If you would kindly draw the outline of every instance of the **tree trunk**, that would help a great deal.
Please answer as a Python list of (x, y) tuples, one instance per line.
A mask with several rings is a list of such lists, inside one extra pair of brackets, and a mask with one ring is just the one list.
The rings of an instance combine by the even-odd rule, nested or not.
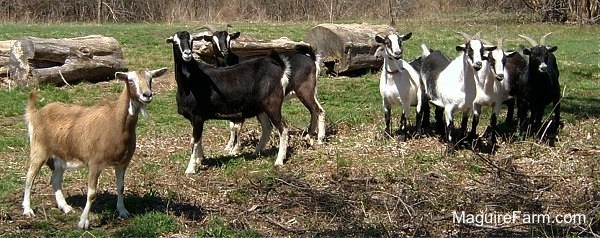
[(0, 41), (0, 77), (7, 77), (8, 75), (8, 68), (9, 70), (8, 63), (12, 45), (14, 44), (15, 40), (9, 40), (5, 41)]
[(76, 83), (83, 80), (94, 82), (109, 80), (113, 78), (116, 71), (127, 71), (126, 65), (122, 51), (117, 40), (111, 37), (107, 37), (99, 35), (92, 35), (83, 37), (60, 39), (49, 39), (33, 37), (24, 37), (16, 41), (12, 47), (9, 62), (10, 79), (17, 82), (20, 85), (28, 85), (32, 83), (50, 83), (59, 86), (69, 83)]
[[(237, 55), (244, 57), (263, 56), (268, 56), (272, 49), (281, 53), (294, 51), (295, 46), (300, 45), (309, 45), (306, 43), (293, 41), (285, 37), (273, 40), (258, 40), (247, 37), (241, 37), (231, 42), (231, 51)], [(193, 51), (197, 54), (196, 57), (208, 63), (212, 64), (216, 63), (213, 51), (212, 44), (204, 41), (196, 41), (193, 46)], [(209, 33), (201, 33), (193, 34), (195, 35), (210, 34)]]
[(379, 69), (383, 63), (382, 58), (376, 58), (374, 54), (379, 46), (375, 41), (375, 36), (378, 35), (384, 36), (396, 31), (393, 27), (386, 25), (352, 24), (320, 24), (310, 30), (304, 40), (312, 46), (321, 56), (323, 62), (327, 68), (329, 73), (341, 74), (352, 73), (369, 69)]

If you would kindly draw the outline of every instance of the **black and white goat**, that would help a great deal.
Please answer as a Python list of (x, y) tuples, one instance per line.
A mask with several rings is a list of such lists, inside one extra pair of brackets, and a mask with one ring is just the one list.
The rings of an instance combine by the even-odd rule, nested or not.
[(416, 106), (417, 116), (416, 130), (419, 134), (421, 130), (421, 111), (422, 97), (421, 82), (419, 78), (419, 72), (411, 65), (402, 59), (403, 55), (403, 49), (402, 42), (408, 40), (412, 36), (412, 32), (402, 35), (393, 33), (383, 37), (376, 35), (375, 40), (382, 45), (382, 54), (384, 61), (381, 73), (379, 87), (384, 109), (385, 125), (385, 132), (387, 136), (391, 136), (391, 111), (393, 105), (402, 104), (402, 113), (400, 119), (402, 137), (406, 139), (407, 133), (407, 119), (406, 117), (409, 112), (410, 106)]
[(478, 32), (474, 37), (463, 44), (456, 46), (456, 50), (461, 54), (453, 60), (449, 62), (446, 56), (438, 51), (430, 52), (425, 45), (422, 45), (423, 55), (423, 59), (421, 67), (421, 79), (425, 88), (425, 91), (431, 103), (443, 109), (445, 120), (445, 137), (448, 142), (448, 149), (453, 151), (455, 142), (451, 133), (454, 128), (452, 115), (455, 111), (459, 110), (463, 112), (463, 119), (461, 125), (461, 134), (464, 134), (466, 126), (476, 95), (476, 82), (479, 78), (477, 73), (483, 66), (484, 52), (493, 50), (497, 47), (482, 43)]
[[(487, 140), (492, 146), (496, 141), (496, 132), (497, 116), (500, 112), (503, 103), (507, 103), (508, 109), (506, 120), (509, 124), (512, 120), (514, 111), (514, 102), (513, 97), (516, 91), (516, 85), (519, 81), (526, 64), (524, 59), (518, 52), (505, 52), (503, 49), (503, 37), (498, 42), (497, 48), (491, 51), (487, 52), (487, 58), (484, 62), (482, 69), (478, 71), (478, 75), (481, 80), (476, 80), (477, 86), (476, 96), (473, 107), (473, 115), (472, 128), (469, 137), (473, 139), (477, 137), (477, 127), (482, 106), (490, 106), (493, 108), (490, 120), (490, 128)], [(492, 45), (488, 41), (482, 40), (485, 44)], [(466, 39), (470, 38), (470, 35), (463, 35)]]
[(190, 121), (193, 127), (193, 142), (192, 155), (185, 173), (195, 173), (196, 166), (203, 160), (202, 137), (203, 127), (205, 120), (222, 119), (234, 121), (241, 121), (247, 118), (258, 116), (263, 129), (262, 135), (254, 153), (258, 154), (264, 147), (270, 136), (272, 124), (278, 129), (280, 136), (279, 149), (275, 165), (282, 165), (287, 153), (288, 141), (288, 129), (281, 115), (281, 108), (287, 88), (290, 82), (290, 65), (286, 58), (274, 52), (269, 56), (246, 61), (230, 67), (218, 68), (202, 62), (197, 62), (192, 56), (192, 45), (194, 40), (187, 31), (181, 31), (166, 39), (166, 43), (172, 43), (173, 51), (175, 77), (177, 84), (177, 96), (178, 112)]
[[(524, 49), (523, 53), (529, 56), (527, 66), (518, 85), (517, 101), (519, 124), (519, 133), (522, 140), (528, 135), (528, 129), (536, 131), (541, 140), (546, 134), (550, 145), (554, 146), (555, 139), (560, 123), (560, 101), (561, 97), (559, 79), (559, 71), (555, 57), (553, 53), (557, 50), (557, 46), (545, 46), (545, 39), (552, 33), (548, 33), (540, 38), (539, 44), (534, 40), (524, 35), (517, 35), (531, 44), (531, 48)], [(545, 107), (552, 102), (553, 106), (554, 118), (551, 120), (546, 128), (541, 128)], [(528, 118), (528, 111), (531, 111), (531, 117)]]
[[(291, 73), (289, 82), (286, 88), (286, 100), (293, 97), (297, 97), (309, 111), (311, 115), (311, 119), (308, 134), (311, 138), (317, 135), (317, 144), (323, 144), (325, 137), (325, 112), (316, 97), (317, 92), (317, 88), (316, 84), (319, 73), (319, 58), (310, 46), (299, 45), (295, 47), (296, 52), (283, 53), (290, 64)], [(231, 40), (239, 38), (240, 32), (230, 34), (226, 31), (216, 31), (212, 28), (207, 28), (213, 32), (212, 35), (204, 35), (203, 39), (212, 43), (214, 55), (218, 66), (222, 67), (235, 65), (239, 63), (251, 59), (239, 56), (231, 51)], [(230, 138), (225, 148), (226, 151), (233, 155), (239, 153), (240, 141), (240, 132), (243, 124), (243, 120), (230, 123)]]

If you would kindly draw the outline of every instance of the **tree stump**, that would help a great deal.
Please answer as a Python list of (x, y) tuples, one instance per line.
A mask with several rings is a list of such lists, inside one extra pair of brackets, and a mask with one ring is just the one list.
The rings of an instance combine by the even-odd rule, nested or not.
[(9, 40), (5, 41), (0, 41), (0, 77), (7, 77), (9, 68), (8, 69), (8, 64), (11, 48), (15, 41), (16, 40)]
[(83, 37), (58, 39), (40, 38), (28, 36), (15, 41), (11, 50), (8, 64), (9, 66), (10, 79), (16, 82), (20, 85), (28, 85), (32, 83), (50, 83), (59, 86), (72, 83), (76, 83), (84, 80), (92, 82), (105, 81), (114, 78), (115, 72), (123, 71), (127, 71), (126, 63), (123, 57), (123, 53), (116, 39), (99, 35), (91, 35)]
[(321, 24), (316, 26), (311, 29), (304, 39), (304, 41), (310, 44), (321, 56), (328, 73), (339, 74), (348, 74), (369, 69), (374, 70), (380, 69), (383, 63), (382, 58), (373, 56), (380, 45), (375, 40), (376, 35), (384, 36), (397, 30), (389, 25), (372, 25), (364, 24)]
[[(249, 37), (240, 36), (237, 40), (232, 40), (231, 49), (232, 52), (239, 56), (245, 57), (268, 56), (271, 50), (274, 50), (281, 53), (294, 51), (295, 46), (300, 45), (310, 45), (307, 43), (293, 41), (286, 37), (282, 37), (274, 40), (259, 40)], [(195, 41), (193, 45), (193, 50), (196, 58), (211, 64), (215, 64), (216, 62), (213, 51), (212, 43), (203, 41)], [(193, 35), (211, 35), (207, 32), (201, 32)]]

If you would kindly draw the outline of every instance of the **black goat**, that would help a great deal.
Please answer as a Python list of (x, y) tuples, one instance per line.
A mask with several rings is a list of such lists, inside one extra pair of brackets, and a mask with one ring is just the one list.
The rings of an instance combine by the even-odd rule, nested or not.
[[(316, 83), (319, 72), (319, 58), (310, 46), (296, 45), (295, 52), (283, 53), (283, 56), (290, 62), (291, 72), (291, 76), (288, 84), (285, 90), (286, 96), (286, 100), (294, 96), (298, 98), (309, 111), (311, 115), (311, 122), (308, 130), (308, 134), (311, 138), (317, 135), (317, 144), (322, 144), (325, 138), (325, 121), (324, 116), (325, 112), (316, 97)], [(239, 56), (230, 50), (232, 40), (238, 38), (240, 34), (239, 32), (230, 34), (226, 31), (213, 31), (213, 35), (204, 35), (203, 39), (212, 43), (214, 55), (217, 61), (217, 66), (231, 66), (252, 59)], [(230, 123), (230, 138), (228, 143), (224, 149), (231, 154), (237, 154), (239, 151), (239, 146), (240, 142), (239, 137), (243, 121), (238, 121)]]
[(203, 159), (202, 136), (204, 121), (212, 119), (224, 119), (234, 121), (242, 121), (246, 118), (258, 116), (263, 126), (263, 134), (256, 149), (255, 154), (262, 150), (270, 136), (271, 123), (278, 129), (280, 136), (279, 150), (275, 165), (282, 165), (287, 152), (288, 142), (288, 129), (281, 115), (281, 107), (290, 76), (290, 67), (286, 58), (274, 52), (269, 56), (246, 61), (232, 67), (218, 68), (195, 60), (192, 56), (192, 49), (193, 41), (200, 39), (192, 38), (188, 32), (182, 31), (166, 39), (166, 43), (172, 43), (173, 49), (175, 78), (177, 83), (177, 98), (178, 112), (190, 121), (193, 127), (193, 149), (186, 173), (194, 173), (196, 165)]
[[(520, 139), (524, 139), (528, 134), (528, 128), (532, 131), (537, 131), (536, 136), (543, 140), (545, 134), (550, 146), (554, 146), (557, 131), (560, 124), (560, 99), (561, 97), (559, 79), (559, 71), (555, 57), (553, 53), (557, 50), (557, 46), (550, 47), (545, 45), (545, 39), (552, 33), (548, 33), (540, 38), (539, 44), (534, 40), (524, 35), (517, 35), (531, 44), (531, 48), (527, 48), (523, 50), (524, 54), (529, 56), (527, 66), (518, 85), (517, 98), (517, 113), (519, 120), (519, 133)], [(542, 119), (545, 107), (552, 102), (553, 105), (554, 118), (550, 121), (548, 125), (542, 128)], [(528, 111), (531, 111), (531, 117), (528, 118)]]

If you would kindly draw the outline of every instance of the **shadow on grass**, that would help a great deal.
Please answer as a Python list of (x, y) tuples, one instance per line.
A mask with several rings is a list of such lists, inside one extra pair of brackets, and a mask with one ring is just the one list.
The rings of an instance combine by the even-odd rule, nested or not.
[(574, 115), (578, 119), (584, 119), (592, 117), (600, 117), (600, 98), (594, 98), (571, 96), (566, 96), (561, 104), (561, 112), (568, 113)]
[[(130, 212), (132, 216), (140, 216), (155, 212), (167, 213), (175, 216), (184, 218), (193, 221), (200, 221), (208, 214), (200, 205), (179, 202), (166, 198), (152, 194), (145, 194), (141, 196), (138, 194), (131, 194), (126, 192), (124, 202), (126, 209)], [(113, 192), (103, 192), (98, 194), (95, 201), (92, 206), (91, 212), (99, 216), (99, 220), (98, 225), (104, 225), (108, 223), (112, 220), (118, 217), (116, 207), (117, 195)], [(71, 196), (66, 198), (67, 202), (73, 206), (81, 208), (85, 207), (86, 200), (87, 198), (85, 194)]]

